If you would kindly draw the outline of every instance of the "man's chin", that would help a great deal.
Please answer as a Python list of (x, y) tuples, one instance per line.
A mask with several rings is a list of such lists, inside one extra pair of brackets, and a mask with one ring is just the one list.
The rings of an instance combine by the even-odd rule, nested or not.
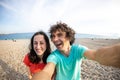
[(63, 52), (63, 49), (61, 48), (56, 48), (61, 52)]
[(61, 47), (55, 47), (59, 50), (61, 50)]
[(60, 45), (55, 47), (57, 48), (57, 49), (61, 51), (63, 47), (64, 46)]

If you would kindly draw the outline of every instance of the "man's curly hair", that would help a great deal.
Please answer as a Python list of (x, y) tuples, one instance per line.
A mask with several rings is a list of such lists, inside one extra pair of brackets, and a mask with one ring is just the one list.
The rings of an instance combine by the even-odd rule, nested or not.
[(75, 31), (65, 23), (59, 22), (55, 23), (57, 24), (52, 25), (49, 31), (51, 39), (52, 37), (52, 33), (56, 32), (57, 31), (62, 31), (66, 33), (66, 37), (70, 40), (70, 45), (72, 45), (74, 43), (75, 39)]

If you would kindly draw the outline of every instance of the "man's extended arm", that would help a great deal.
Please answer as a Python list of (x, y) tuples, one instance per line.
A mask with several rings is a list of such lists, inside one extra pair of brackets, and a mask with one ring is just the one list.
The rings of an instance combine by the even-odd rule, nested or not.
[(95, 60), (95, 61), (99, 62), (99, 63), (104, 65), (117, 67), (120, 68), (120, 44), (117, 44), (112, 46), (106, 47), (105, 47), (95, 50), (89, 50), (85, 52), (85, 56), (89, 59)]
[(51, 78), (54, 72), (55, 68), (55, 64), (53, 63), (47, 63), (47, 64), (43, 70), (33, 75), (33, 78), (30, 80), (51, 80)]

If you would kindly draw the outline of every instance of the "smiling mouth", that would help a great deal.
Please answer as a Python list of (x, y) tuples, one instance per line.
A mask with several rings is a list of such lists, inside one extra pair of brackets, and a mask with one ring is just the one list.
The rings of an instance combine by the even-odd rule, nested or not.
[(39, 53), (41, 52), (37, 50), (36, 52)]
[(40, 49), (36, 49), (37, 53), (38, 52), (42, 51)]
[(55, 44), (57, 48), (58, 47), (59, 47), (63, 44), (61, 43), (57, 44)]

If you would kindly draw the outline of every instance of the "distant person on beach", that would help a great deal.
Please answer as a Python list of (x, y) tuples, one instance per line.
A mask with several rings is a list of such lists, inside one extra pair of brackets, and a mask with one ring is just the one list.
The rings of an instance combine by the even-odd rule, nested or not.
[(30, 52), (26, 55), (25, 56), (23, 61), (27, 67), (28, 69), (28, 75), (29, 79), (31, 79), (33, 75), (34, 74), (40, 71), (45, 67), (47, 58), (51, 52), (51, 49), (49, 39), (46, 34), (42, 31), (38, 31), (40, 32), (37, 32), (32, 36), (30, 44)]
[(51, 41), (53, 42), (57, 49), (51, 53), (47, 59), (47, 65), (45, 66), (43, 70), (37, 73), (33, 76), (32, 80), (50, 80), (50, 79), (56, 68), (56, 75), (55, 80), (81, 80), (81, 66), (82, 58), (84, 57), (88, 59), (94, 60), (102, 64), (109, 66), (119, 67), (120, 69), (120, 44), (118, 44), (111, 46), (102, 48), (95, 50), (88, 49), (88, 48), (82, 45), (73, 44), (75, 39), (75, 31), (66, 24), (66, 23), (59, 22), (56, 24), (52, 25), (50, 29), (50, 33)]

